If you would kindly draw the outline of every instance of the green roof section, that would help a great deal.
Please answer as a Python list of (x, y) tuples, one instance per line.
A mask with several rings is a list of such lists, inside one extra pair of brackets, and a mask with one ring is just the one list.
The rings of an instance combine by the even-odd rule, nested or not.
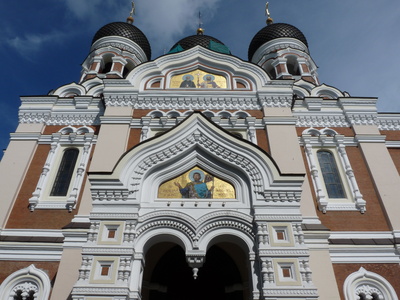
[(225, 54), (231, 54), (231, 53), (228, 47), (220, 43), (210, 40), (208, 49)]
[(197, 36), (193, 36), (180, 40), (184, 42), (183, 43), (182, 45), (178, 42), (167, 54), (177, 53), (191, 48), (198, 45), (217, 52), (230, 55), (231, 53), (228, 47), (221, 43), (210, 39), (210, 37), (201, 35), (195, 35)]
[(179, 52), (184, 51), (184, 50), (180, 44), (179, 44), (176, 46), (167, 53), (168, 54), (175, 53)]

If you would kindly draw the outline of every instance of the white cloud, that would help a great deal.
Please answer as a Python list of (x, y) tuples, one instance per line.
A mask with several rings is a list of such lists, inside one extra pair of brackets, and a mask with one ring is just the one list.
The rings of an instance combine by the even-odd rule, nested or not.
[(41, 34), (28, 34), (22, 37), (18, 36), (12, 38), (8, 38), (6, 41), (7, 44), (15, 49), (19, 54), (23, 56), (28, 60), (32, 51), (37, 51), (41, 50), (42, 45), (48, 42), (61, 42), (66, 38), (66, 34), (62, 32), (53, 31), (53, 32)]
[(118, 1), (108, 0), (92, 0), (88, 1), (76, 0), (66, 0), (65, 3), (68, 9), (74, 16), (80, 20), (88, 20), (93, 21), (94, 19), (103, 18), (105, 13), (112, 14), (114, 10), (118, 9), (119, 6)]
[[(212, 19), (216, 11), (221, 0), (137, 0), (135, 3), (136, 9), (135, 22), (134, 24), (142, 30), (150, 40), (153, 52), (157, 56), (163, 54), (164, 50), (168, 51), (173, 44), (179, 40), (188, 29), (192, 30), (191, 34), (195, 34), (195, 30), (198, 25), (198, 13), (201, 12), (204, 23)], [(92, 0), (88, 1), (74, 0), (65, 0), (66, 6), (71, 15), (79, 20), (84, 20), (87, 25), (96, 26), (95, 30), (112, 21), (124, 21), (129, 15), (131, 8), (130, 1), (126, 0), (122, 1), (110, 0)]]
[(201, 12), (203, 20), (205, 23), (212, 18), (219, 4), (220, 0), (170, 0), (166, 1), (156, 0), (147, 0), (142, 2), (137, 1), (137, 10), (136, 23), (148, 37), (152, 37), (151, 44), (153, 49), (153, 53), (161, 52), (165, 49), (168, 51), (173, 44), (183, 37), (182, 34), (189, 29), (193, 30), (192, 34), (195, 34), (195, 30), (198, 24), (198, 13)]

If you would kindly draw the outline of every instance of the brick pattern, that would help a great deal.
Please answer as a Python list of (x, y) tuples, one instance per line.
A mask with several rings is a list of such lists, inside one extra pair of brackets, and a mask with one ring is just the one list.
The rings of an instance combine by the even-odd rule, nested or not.
[(392, 286), (395, 290), (398, 295), (400, 295), (400, 278), (398, 275), (400, 272), (400, 268), (399, 264), (333, 264), (333, 267), (335, 274), (339, 291), (341, 296), (341, 299), (345, 299), (343, 293), (343, 286), (346, 278), (351, 274), (358, 271), (362, 267), (368, 271), (378, 274), (386, 279)]

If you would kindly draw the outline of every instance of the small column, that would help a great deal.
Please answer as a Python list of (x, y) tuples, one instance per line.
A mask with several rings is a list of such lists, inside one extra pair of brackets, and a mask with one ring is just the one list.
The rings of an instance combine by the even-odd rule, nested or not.
[[(123, 76), (123, 70), (127, 62), (123, 57), (117, 56), (113, 56), (112, 59), (113, 64), (111, 70), (108, 74), (110, 75), (114, 75), (115, 78), (115, 75), (122, 78)], [(109, 77), (108, 75), (107, 77)]]
[(288, 72), (287, 67), (287, 59), (285, 58), (279, 57), (272, 62), (272, 66), (275, 68), (276, 74), (276, 78), (279, 79), (292, 79), (292, 75)]
[(141, 299), (141, 288), (143, 279), (143, 275), (144, 265), (145, 264), (143, 254), (141, 253), (135, 253), (134, 256), (132, 263), (132, 267), (130, 279), (129, 290), (129, 299), (132, 300), (137, 300)]
[(300, 70), (302, 79), (311, 82), (315, 84), (317, 84), (317, 82), (313, 75), (311, 73), (309, 67), (305, 58), (298, 58), (297, 61), (299, 65)]

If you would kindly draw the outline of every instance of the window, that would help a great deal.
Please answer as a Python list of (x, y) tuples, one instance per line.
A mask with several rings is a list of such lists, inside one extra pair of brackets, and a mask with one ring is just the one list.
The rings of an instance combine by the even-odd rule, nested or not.
[(331, 152), (325, 150), (321, 150), (317, 152), (318, 160), (328, 195), (329, 198), (345, 198), (344, 190), (338, 169), (333, 155)]
[(398, 300), (396, 293), (391, 284), (384, 278), (378, 274), (370, 272), (365, 269), (361, 267), (358, 271), (351, 274), (346, 278), (344, 285), (344, 290), (345, 300)]
[(65, 150), (53, 185), (50, 196), (66, 196), (68, 191), (73, 173), (79, 153), (79, 150), (74, 148), (70, 148)]
[(286, 235), (285, 230), (276, 230), (276, 236), (278, 241), (286, 240)]
[(6, 278), (0, 286), (0, 299), (25, 300), (47, 300), (49, 296), (51, 286), (49, 277), (43, 270), (37, 269), (33, 264), (28, 267), (15, 272)]
[(31, 291), (27, 292), (22, 290), (18, 290), (13, 298), (13, 300), (35, 300), (35, 291)]
[[(346, 146), (347, 140), (332, 129), (326, 128), (320, 130), (312, 128), (303, 131), (301, 142), (304, 147), (308, 162), (318, 203), (318, 207), (324, 214), (328, 211), (359, 211), (364, 214), (366, 208), (366, 202), (361, 194), (352, 168), (346, 150)], [(347, 141), (353, 145), (351, 140)]]
[(105, 222), (101, 222), (100, 224), (100, 228), (98, 238), (98, 244), (102, 244), (103, 245), (107, 244), (111, 245), (112, 244), (116, 245), (122, 243), (124, 222), (116, 221), (112, 222), (109, 221)]
[[(92, 144), (94, 139), (94, 132), (92, 128), (84, 126), (77, 128), (72, 126), (68, 126), (51, 135), (50, 149), (35, 190), (29, 200), (29, 208), (32, 212), (36, 209), (68, 209), (70, 212), (75, 207), (82, 184), (86, 169)], [(44, 143), (49, 143), (49, 138), (43, 135), (43, 140), (38, 141)]]
[(117, 272), (118, 258), (104, 257), (95, 257), (93, 261), (93, 268), (91, 268), (90, 283), (97, 283), (110, 284), (115, 283)]
[(101, 266), (101, 271), (100, 275), (103, 276), (109, 276), (110, 268), (111, 268), (111, 264), (104, 264), (102, 265)]
[(299, 76), (301, 75), (299, 65), (295, 56), (288, 56), (287, 59), (287, 67), (288, 73), (295, 76)]

